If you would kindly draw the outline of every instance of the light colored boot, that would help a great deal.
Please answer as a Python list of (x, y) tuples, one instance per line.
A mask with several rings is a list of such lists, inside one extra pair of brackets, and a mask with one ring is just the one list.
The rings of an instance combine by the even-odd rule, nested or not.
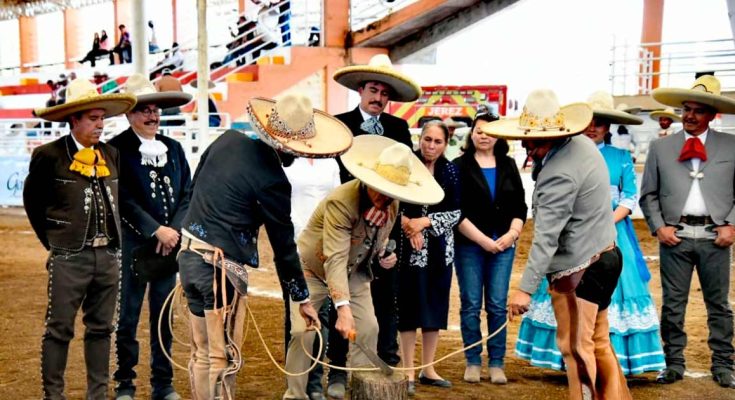
[(189, 315), (191, 334), (191, 349), (190, 360), (188, 365), (190, 380), (192, 400), (207, 400), (210, 398), (209, 385), (209, 360), (208, 351), (207, 328), (205, 317), (199, 317), (191, 313)]
[(464, 381), (471, 383), (479, 383), (480, 381), (481, 369), (481, 365), (467, 365), (464, 375)]
[(224, 399), (223, 381), (224, 373), (228, 365), (225, 348), (225, 339), (224, 324), (222, 310), (205, 310), (208, 343), (209, 369), (209, 388), (210, 398), (215, 400)]
[(502, 385), (507, 384), (507, 379), (503, 369), (499, 367), (490, 367), (489, 370), (491, 383), (496, 384), (500, 384)]

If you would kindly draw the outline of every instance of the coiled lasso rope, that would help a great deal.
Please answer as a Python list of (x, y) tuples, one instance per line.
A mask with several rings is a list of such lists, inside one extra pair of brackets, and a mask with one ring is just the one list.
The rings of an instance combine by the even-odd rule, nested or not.
[[(285, 375), (295, 377), (307, 374), (311, 371), (319, 364), (337, 370), (356, 372), (360, 372), (379, 371), (380, 367), (343, 367), (335, 366), (320, 360), (312, 356), (311, 351), (307, 351), (304, 341), (305, 334), (301, 336), (301, 346), (307, 356), (312, 362), (311, 366), (306, 370), (301, 372), (295, 373), (287, 371), (276, 361), (263, 337), (256, 320), (247, 302), (246, 304), (246, 311), (250, 318), (245, 328), (243, 339), (244, 342), (248, 332), (250, 322), (251, 320), (260, 340), (273, 365)], [(507, 325), (510, 319), (506, 318), (505, 322), (493, 332), (474, 343), (449, 353), (442, 357), (429, 363), (413, 367), (389, 367), (396, 371), (414, 371), (423, 369), (437, 364), (449, 358), (475, 347), (480, 346), (497, 335), (508, 326)], [(159, 344), (166, 358), (175, 366), (183, 370), (189, 369), (175, 362), (164, 347), (161, 334), (161, 326), (165, 311), (168, 303), (173, 303), (172, 298), (183, 290), (179, 282), (176, 287), (171, 291), (164, 302), (158, 324), (158, 330)], [(315, 333), (319, 340), (319, 350), (317, 354), (322, 354), (324, 344), (322, 335), (319, 329), (314, 329)], [(172, 324), (174, 306), (169, 307), (169, 315), (167, 319), (169, 324), (169, 328), (173, 336), (173, 328)], [(177, 339), (177, 342), (185, 346), (189, 345)]]

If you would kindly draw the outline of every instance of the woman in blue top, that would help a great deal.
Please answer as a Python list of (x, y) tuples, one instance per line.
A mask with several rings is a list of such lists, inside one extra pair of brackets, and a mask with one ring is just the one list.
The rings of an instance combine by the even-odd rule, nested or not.
[[(493, 332), (506, 321), (506, 305), (511, 271), (515, 253), (515, 243), (520, 235), (527, 213), (524, 190), (515, 160), (507, 155), (509, 148), (506, 140), (494, 138), (482, 133), (480, 127), (498, 118), (487, 114), (478, 114), (475, 118), (462, 155), (453, 161), (459, 169), (460, 183), (460, 208), (461, 214), (456, 242), (455, 266), (460, 292), (461, 306), (460, 310), (462, 338), (465, 346), (475, 343), (482, 338), (480, 326), (483, 297), (487, 319), (488, 331)], [(506, 346), (506, 330), (502, 331), (487, 342), (488, 363), (491, 383), (502, 384), (507, 382), (503, 369)], [(465, 351), (466, 361), (465, 381), (475, 383), (480, 382), (482, 346), (477, 346)]]
[[(606, 162), (609, 171), (611, 196), (617, 232), (616, 243), (623, 256), (623, 269), (612, 297), (608, 315), (611, 341), (623, 372), (627, 375), (660, 370), (666, 367), (659, 334), (659, 321), (655, 305), (648, 287), (650, 276), (629, 216), (637, 205), (637, 189), (634, 165), (629, 151), (605, 144), (605, 140), (610, 134), (610, 123), (641, 125), (642, 119), (612, 108), (612, 96), (604, 92), (596, 92), (588, 101), (594, 112), (594, 117), (584, 134), (596, 143)], [(533, 296), (529, 312), (524, 315), (516, 346), (516, 354), (531, 361), (532, 365), (560, 370), (564, 367), (562, 357), (556, 344), (556, 325), (548, 291), (548, 282), (544, 281)]]

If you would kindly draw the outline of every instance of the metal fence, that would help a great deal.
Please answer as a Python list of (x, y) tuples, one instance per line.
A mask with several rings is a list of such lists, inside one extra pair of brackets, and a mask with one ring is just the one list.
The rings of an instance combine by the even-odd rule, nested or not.
[[(660, 87), (689, 87), (696, 73), (708, 72), (713, 73), (720, 79), (723, 91), (735, 90), (735, 41), (731, 38), (714, 40), (631, 44), (625, 43), (614, 43), (611, 49), (610, 76), (612, 95), (649, 94), (654, 89), (653, 85), (654, 77), (658, 77)], [(653, 50), (660, 47), (660, 55), (656, 57)], [(657, 61), (660, 65), (658, 73), (654, 69), (654, 65)]]

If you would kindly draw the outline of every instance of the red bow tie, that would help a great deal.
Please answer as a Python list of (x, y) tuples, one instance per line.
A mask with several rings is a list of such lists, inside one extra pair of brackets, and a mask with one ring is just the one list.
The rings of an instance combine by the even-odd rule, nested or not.
[(387, 212), (379, 209), (375, 207), (372, 207), (366, 211), (363, 215), (363, 217), (368, 224), (368, 225), (373, 226), (380, 228), (387, 222), (388, 216)]
[(702, 161), (707, 161), (706, 149), (699, 138), (695, 137), (687, 139), (682, 149), (678, 161), (685, 161), (694, 158), (698, 158)]

